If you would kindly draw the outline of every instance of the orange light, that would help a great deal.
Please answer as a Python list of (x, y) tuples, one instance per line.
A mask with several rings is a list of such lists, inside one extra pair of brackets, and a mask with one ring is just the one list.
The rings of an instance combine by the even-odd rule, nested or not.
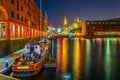
[(68, 68), (68, 55), (69, 57), (68, 50), (69, 48), (68, 43), (68, 39), (67, 38), (63, 38), (63, 42), (62, 45), (63, 43), (62, 50), (63, 50), (62, 53), (62, 69), (63, 73), (66, 73)]

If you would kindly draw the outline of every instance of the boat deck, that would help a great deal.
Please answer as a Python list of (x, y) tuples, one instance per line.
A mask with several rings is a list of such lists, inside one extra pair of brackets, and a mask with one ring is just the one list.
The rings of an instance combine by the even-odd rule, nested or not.
[(28, 57), (31, 58), (29, 61), (25, 60), (25, 58), (22, 58), (22, 62), (20, 59), (16, 58), (14, 64), (14, 65), (25, 66), (32, 64), (38, 63), (42, 58), (45, 54), (46, 53), (45, 49), (41, 54), (43, 55), (39, 56), (41, 55), (38, 56), (40, 57), (36, 56), (37, 57), (33, 56), (34, 58), (33, 60), (32, 57)]

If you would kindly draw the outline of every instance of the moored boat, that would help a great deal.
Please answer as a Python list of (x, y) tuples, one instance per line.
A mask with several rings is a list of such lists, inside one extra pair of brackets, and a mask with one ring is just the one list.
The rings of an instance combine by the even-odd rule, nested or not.
[(17, 58), (15, 60), (12, 66), (13, 75), (16, 76), (22, 76), (20, 77), (25, 76), (32, 76), (38, 73), (42, 68), (48, 55), (48, 45), (42, 46), (42, 48), (39, 44), (33, 43), (29, 43), (25, 45), (25, 53), (20, 56)]

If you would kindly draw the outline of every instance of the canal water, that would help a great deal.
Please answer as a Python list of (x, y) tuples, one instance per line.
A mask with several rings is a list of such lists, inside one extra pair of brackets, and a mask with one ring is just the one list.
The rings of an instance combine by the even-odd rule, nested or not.
[(120, 38), (99, 38), (93, 39), (75, 38), (70, 38), (72, 39), (64, 38), (58, 38), (54, 40), (52, 40), (52, 46), (51, 57), (56, 59), (57, 63), (56, 69), (43, 69), (38, 75), (31, 77), (27, 78), (29, 77), (19, 78), (22, 80), (120, 80)]

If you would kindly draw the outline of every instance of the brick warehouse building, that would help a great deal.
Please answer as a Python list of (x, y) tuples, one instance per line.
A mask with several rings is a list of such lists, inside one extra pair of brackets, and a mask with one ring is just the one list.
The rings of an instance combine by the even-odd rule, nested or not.
[(85, 21), (86, 25), (85, 24), (86, 28), (86, 35), (95, 35), (93, 36), (97, 35), (104, 36), (104, 35), (109, 36), (110, 35), (117, 36), (118, 35), (119, 37), (120, 33), (120, 21), (116, 21), (112, 20), (114, 21)]
[[(46, 24), (45, 24), (46, 22), (44, 18), (40, 12), (39, 8), (36, 5), (34, 1), (35, 0), (0, 0), (0, 38), (3, 39), (8, 39), (6, 40), (12, 39), (23, 38), (27, 38), (28, 36), (33, 37), (42, 36), (46, 34), (45, 32), (46, 28)], [(41, 21), (40, 19), (41, 16)], [(30, 29), (30, 34), (29, 32)], [(41, 24), (41, 28), (40, 26)]]
[(25, 44), (29, 41), (28, 36), (29, 36), (34, 39), (36, 40), (40, 37), (38, 36), (45, 36), (47, 35), (46, 31), (47, 25), (47, 21), (42, 14), (39, 9), (36, 5), (34, 1), (35, 0), (0, 0), (0, 57), (2, 57), (6, 55), (10, 54), (15, 51), (24, 47)]

